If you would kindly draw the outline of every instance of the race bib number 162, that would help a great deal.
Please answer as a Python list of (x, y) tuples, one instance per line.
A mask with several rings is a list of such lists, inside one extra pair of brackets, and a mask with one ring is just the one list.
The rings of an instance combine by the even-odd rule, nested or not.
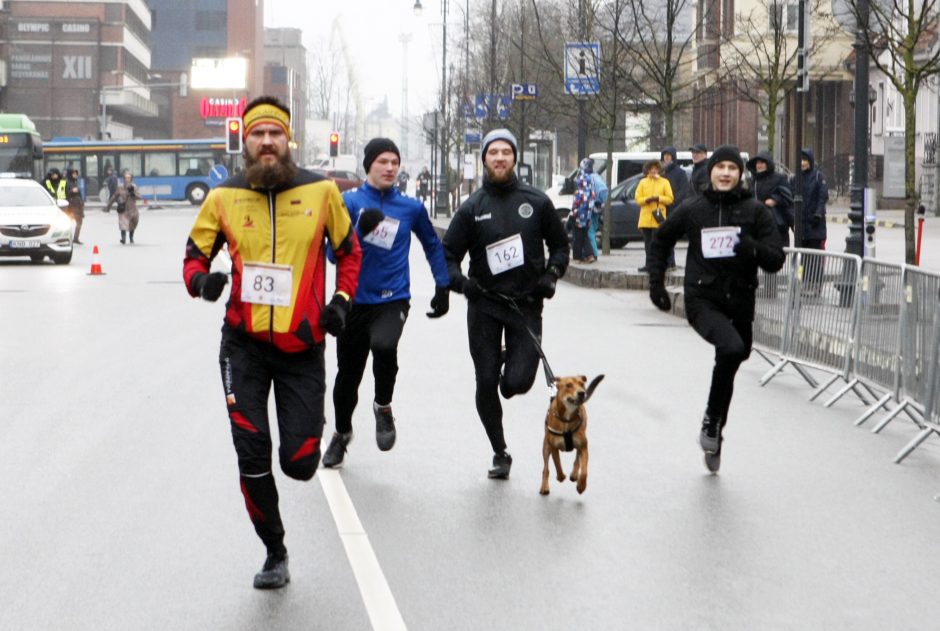
[(524, 255), (522, 239), (520, 234), (516, 234), (512, 236), (493, 243), (486, 247), (488, 265), (490, 270), (491, 274), (496, 275), (514, 268), (522, 266), (524, 262)]

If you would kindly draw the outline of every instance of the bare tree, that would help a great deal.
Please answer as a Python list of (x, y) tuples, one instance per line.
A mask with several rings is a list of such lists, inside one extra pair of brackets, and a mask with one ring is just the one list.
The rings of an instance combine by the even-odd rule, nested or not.
[(313, 54), (313, 59), (310, 86), (311, 105), (313, 116), (320, 119), (329, 119), (333, 111), (333, 106), (338, 96), (340, 89), (339, 85), (342, 79), (342, 65), (339, 52), (326, 41), (322, 41)]
[[(940, 42), (937, 37), (940, 26), (940, 0), (877, 0), (861, 3), (857, 0), (847, 0), (848, 7), (858, 23), (869, 27), (859, 29), (859, 33), (870, 54), (872, 62), (893, 85), (901, 97), (904, 109), (905, 149), (905, 198), (905, 258), (908, 265), (915, 262), (914, 211), (917, 204), (915, 169), (916, 99), (921, 87), (933, 77), (940, 74)], [(867, 7), (869, 15), (864, 15)]]
[[(724, 34), (722, 38), (722, 64), (725, 77), (735, 77), (731, 82), (738, 96), (755, 104), (767, 124), (768, 149), (773, 152), (775, 146), (777, 116), (788, 95), (796, 86), (798, 66), (797, 18), (796, 5), (788, 0), (761, 0), (750, 12), (735, 15), (733, 32)], [(806, 4), (813, 30), (812, 42), (807, 48), (809, 58), (815, 59), (828, 41), (840, 32), (840, 28), (832, 18), (831, 13), (821, 0), (812, 0)], [(835, 66), (818, 69), (824, 72), (834, 70)]]

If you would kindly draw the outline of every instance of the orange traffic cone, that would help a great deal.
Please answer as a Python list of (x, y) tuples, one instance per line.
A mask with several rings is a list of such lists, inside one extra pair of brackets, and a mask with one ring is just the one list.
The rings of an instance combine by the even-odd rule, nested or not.
[(87, 275), (105, 275), (100, 264), (99, 259), (99, 249), (96, 244), (93, 249), (93, 258), (90, 271)]

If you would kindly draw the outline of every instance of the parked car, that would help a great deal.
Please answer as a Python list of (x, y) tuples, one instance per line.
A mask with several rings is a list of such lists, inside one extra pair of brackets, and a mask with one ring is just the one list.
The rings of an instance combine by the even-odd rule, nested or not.
[(336, 182), (339, 189), (343, 191), (355, 188), (361, 185), (363, 181), (355, 172), (341, 169), (313, 168), (312, 171), (328, 177)]
[(36, 264), (48, 256), (55, 264), (69, 264), (72, 258), (74, 221), (62, 210), (69, 204), (64, 200), (55, 200), (42, 185), (33, 180), (4, 177), (0, 177), (0, 257), (28, 257)]
[[(613, 249), (621, 248), (631, 241), (642, 241), (642, 235), (637, 227), (639, 215), (639, 207), (635, 200), (635, 194), (639, 181), (643, 178), (643, 174), (635, 174), (613, 188), (610, 197), (611, 216), (610, 235), (610, 244)], [(568, 216), (566, 224), (569, 234), (569, 240), (573, 239), (573, 217)], [(602, 230), (598, 229), (597, 234), (598, 247), (601, 246)]]

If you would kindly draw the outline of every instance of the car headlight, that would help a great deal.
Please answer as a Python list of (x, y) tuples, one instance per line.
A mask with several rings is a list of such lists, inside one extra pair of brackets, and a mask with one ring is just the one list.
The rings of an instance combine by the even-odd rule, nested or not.
[(65, 238), (71, 236), (73, 229), (73, 219), (69, 216), (63, 213), (59, 213), (59, 215), (55, 220), (53, 224), (53, 231), (52, 238)]

